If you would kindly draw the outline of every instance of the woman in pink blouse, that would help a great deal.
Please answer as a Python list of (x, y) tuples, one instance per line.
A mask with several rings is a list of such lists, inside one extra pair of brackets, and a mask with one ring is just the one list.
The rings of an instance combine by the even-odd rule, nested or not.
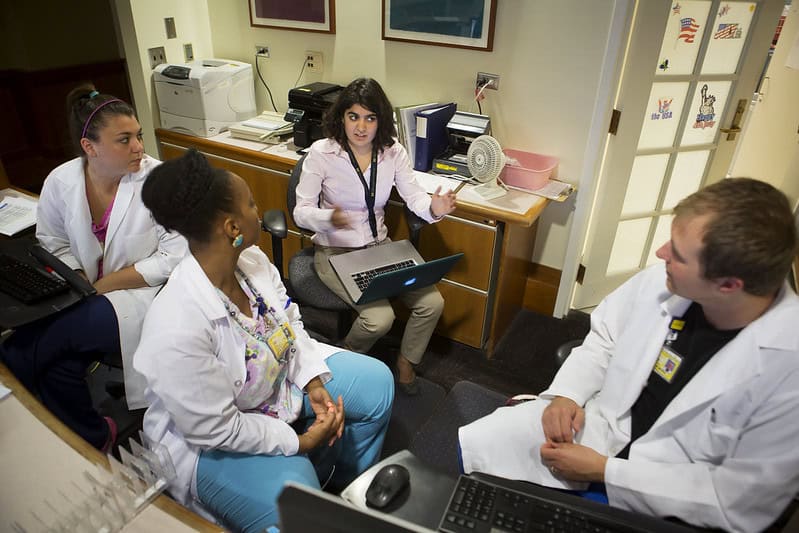
[[(297, 204), (293, 214), (298, 225), (314, 231), (316, 273), (325, 284), (359, 313), (344, 341), (348, 349), (359, 352), (368, 352), (377, 340), (391, 329), (395, 316), (389, 300), (380, 300), (362, 305), (353, 302), (330, 265), (329, 256), (388, 242), (385, 220), (385, 206), (394, 187), (411, 210), (429, 223), (436, 222), (455, 209), (455, 194), (451, 191), (441, 194), (440, 187), (431, 197), (416, 181), (411, 162), (405, 149), (397, 142), (391, 104), (380, 85), (374, 79), (360, 78), (350, 83), (340, 94), (323, 119), (323, 125), (327, 138), (316, 141), (309, 149), (296, 191)], [(410, 395), (419, 394), (413, 365), (420, 362), (443, 309), (443, 298), (433, 285), (404, 293), (398, 297), (411, 311), (403, 336), (396, 366), (398, 390)]]

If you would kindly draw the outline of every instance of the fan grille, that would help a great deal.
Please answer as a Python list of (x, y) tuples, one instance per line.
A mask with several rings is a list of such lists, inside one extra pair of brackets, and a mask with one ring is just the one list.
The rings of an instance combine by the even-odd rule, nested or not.
[(481, 182), (486, 182), (494, 180), (498, 177), (504, 166), (505, 162), (501, 147), (496, 139), (488, 135), (482, 135), (473, 140), (467, 152), (467, 163), (472, 176), (477, 180)]

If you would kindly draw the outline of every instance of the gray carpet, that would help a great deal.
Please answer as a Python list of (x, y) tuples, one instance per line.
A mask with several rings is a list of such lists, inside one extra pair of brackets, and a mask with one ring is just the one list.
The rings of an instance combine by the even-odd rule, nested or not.
[[(498, 344), (493, 359), (487, 359), (482, 351), (438, 336), (433, 337), (423, 360), (416, 371), (424, 380), (422, 393), (417, 397), (407, 397), (400, 394), (396, 395), (389, 429), (384, 446), (384, 457), (398, 450), (409, 448), (415, 435), (437, 410), (441, 408), (444, 397), (458, 382), (468, 381), (491, 390), (502, 396), (510, 396), (521, 393), (538, 393), (547, 387), (556, 371), (555, 353), (559, 345), (571, 340), (584, 338), (589, 329), (589, 316), (575, 311), (562, 320), (528, 311), (520, 311)], [(378, 341), (371, 353), (392, 367), (398, 353), (396, 342)], [(441, 451), (451, 448), (451, 443), (442, 444)], [(463, 423), (467, 422), (468, 414), (462, 413)], [(393, 332), (392, 338), (398, 338), (398, 332)]]

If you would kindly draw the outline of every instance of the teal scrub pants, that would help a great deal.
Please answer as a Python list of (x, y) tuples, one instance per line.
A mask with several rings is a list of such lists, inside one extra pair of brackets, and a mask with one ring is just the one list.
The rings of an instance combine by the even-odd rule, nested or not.
[[(345, 414), (345, 427), (343, 435), (332, 447), (323, 446), (306, 455), (283, 456), (251, 455), (219, 450), (202, 451), (198, 461), (196, 485), (199, 498), (205, 508), (217, 517), (225, 526), (237, 531), (260, 531), (278, 523), (276, 501), (285, 483), (291, 481), (316, 488), (325, 483), (334, 489), (342, 489), (366, 469), (378, 461), (390, 417), (394, 394), (393, 376), (385, 364), (369, 356), (343, 351), (332, 355), (326, 361), (334, 377), (324, 385), (335, 400), (342, 395)], [(315, 416), (306, 395), (300, 417), (293, 425), (300, 434), (313, 423)]]

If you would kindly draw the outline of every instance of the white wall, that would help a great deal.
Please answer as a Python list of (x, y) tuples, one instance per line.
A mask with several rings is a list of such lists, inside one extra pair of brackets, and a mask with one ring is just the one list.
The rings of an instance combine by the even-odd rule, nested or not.
[[(149, 66), (148, 49), (161, 46), (165, 48), (167, 62), (180, 63), (184, 62), (183, 47), (185, 43), (192, 43), (195, 58), (209, 57), (213, 55), (212, 37), (206, 0), (112, 0), (118, 21), (127, 60), (133, 98), (145, 136), (145, 150), (154, 156), (158, 153), (153, 131), (158, 124), (158, 113), (152, 80), (152, 72)], [(164, 18), (174, 17), (177, 37), (173, 39), (167, 39)]]
[(731, 176), (748, 176), (766, 181), (785, 192), (794, 205), (799, 199), (799, 105), (796, 100), (799, 93), (799, 70), (786, 67), (786, 60), (792, 47), (799, 46), (799, 1), (791, 6), (766, 74), (768, 79), (762, 88), (763, 97), (746, 120), (744, 134), (730, 170)]
[[(214, 56), (254, 63), (254, 45), (269, 45), (272, 58), (258, 61), (280, 111), (286, 108), (288, 90), (295, 85), (306, 50), (322, 51), (325, 60), (322, 74), (305, 73), (299, 84), (323, 80), (344, 85), (357, 76), (371, 76), (383, 84), (394, 106), (433, 101), (456, 101), (460, 109), (477, 111), (470, 103), (477, 71), (500, 74), (500, 91), (488, 93), (482, 110), (492, 118), (493, 133), (504, 147), (533, 151), (560, 157), (559, 178), (576, 183), (583, 165), (589, 127), (601, 72), (603, 55), (609, 35), (612, 0), (498, 0), (493, 53), (381, 40), (381, 2), (374, 0), (349, 0), (336, 2), (336, 35), (251, 27), (247, 2), (224, 0), (190, 0), (184, 10), (194, 14), (197, 27), (192, 29), (196, 41), (203, 30), (209, 32)], [(541, 218), (533, 261), (556, 268), (563, 266), (573, 201), (548, 206)], [(179, 0), (114, 0), (134, 5), (133, 13), (140, 52), (163, 43), (163, 16), (175, 16), (179, 32), (187, 26), (177, 8)], [(266, 92), (256, 77), (256, 93), (259, 110), (271, 109)], [(207, 26), (200, 19), (207, 4)], [(195, 41), (195, 57), (204, 56)], [(145, 68), (140, 76), (150, 76)]]

